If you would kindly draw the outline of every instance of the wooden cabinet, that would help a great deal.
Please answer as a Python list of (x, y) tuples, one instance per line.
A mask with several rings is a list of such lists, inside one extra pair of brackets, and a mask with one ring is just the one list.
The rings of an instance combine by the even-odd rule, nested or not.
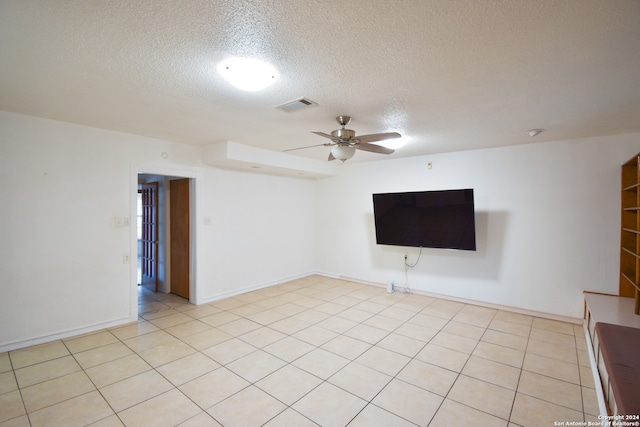
[[(622, 400), (626, 402), (638, 402), (638, 392), (618, 396), (614, 391), (610, 380), (612, 372), (602, 356), (602, 348), (607, 344), (602, 342), (599, 335), (596, 331), (596, 325), (607, 324), (611, 326), (616, 325), (640, 330), (640, 316), (633, 314), (634, 299), (617, 296), (585, 292), (585, 328), (589, 345), (587, 349), (595, 378), (601, 378), (594, 385), (598, 399), (600, 415), (618, 415), (620, 407), (625, 407), (626, 403), (620, 404)], [(631, 378), (638, 373), (632, 372), (629, 364), (625, 363), (617, 366), (613, 366), (616, 370), (620, 368), (627, 370), (625, 377)], [(624, 343), (635, 348), (635, 343), (627, 338)], [(636, 349), (631, 357), (634, 361), (638, 359), (635, 353)], [(619, 349), (623, 346), (614, 346), (613, 348)]]
[(621, 182), (621, 239), (619, 295), (625, 297), (635, 297), (634, 312), (640, 314), (640, 198), (640, 153), (622, 165)]

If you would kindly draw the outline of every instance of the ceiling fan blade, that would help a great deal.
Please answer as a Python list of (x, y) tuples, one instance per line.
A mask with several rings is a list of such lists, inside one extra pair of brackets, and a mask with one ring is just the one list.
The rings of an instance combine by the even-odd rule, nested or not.
[(389, 132), (387, 133), (369, 134), (365, 135), (357, 136), (357, 140), (361, 143), (367, 143), (385, 140), (392, 139), (400, 138), (402, 136), (396, 132)]
[(297, 150), (303, 149), (316, 147), (321, 146), (330, 146), (335, 144), (329, 143), (322, 143), (324, 144), (319, 144), (308, 146), (294, 148), (282, 150), (284, 152), (292, 151)]
[(361, 143), (357, 145), (356, 144), (355, 148), (360, 150), (377, 153), (384, 154), (390, 154), (394, 152), (395, 150), (389, 148), (374, 144), (364, 143), (365, 144)]
[(335, 142), (339, 142), (340, 139), (333, 136), (332, 135), (317, 131), (310, 131), (313, 133), (320, 136), (330, 139)]

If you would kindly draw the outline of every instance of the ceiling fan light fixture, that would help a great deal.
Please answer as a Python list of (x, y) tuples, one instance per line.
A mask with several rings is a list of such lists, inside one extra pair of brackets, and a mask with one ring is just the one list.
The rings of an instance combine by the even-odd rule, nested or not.
[(355, 130), (346, 129), (346, 125), (351, 121), (351, 116), (338, 116), (336, 119), (342, 127), (333, 131), (329, 134), (317, 131), (311, 131), (315, 134), (324, 138), (331, 139), (331, 143), (318, 144), (311, 146), (301, 147), (284, 150), (285, 151), (290, 151), (318, 146), (332, 146), (328, 161), (339, 159), (343, 162), (353, 157), (356, 149), (369, 152), (381, 154), (392, 154), (395, 150), (375, 143), (382, 141), (401, 139), (401, 134), (394, 132), (388, 132), (356, 136)]
[(257, 59), (249, 58), (234, 57), (223, 61), (217, 67), (218, 72), (228, 81), (233, 85), (238, 88), (245, 91), (258, 91), (264, 89), (274, 83), (278, 78), (277, 70), (270, 64)]
[(354, 155), (355, 151), (355, 147), (346, 145), (336, 145), (330, 150), (334, 158), (339, 160), (343, 162), (349, 159)]

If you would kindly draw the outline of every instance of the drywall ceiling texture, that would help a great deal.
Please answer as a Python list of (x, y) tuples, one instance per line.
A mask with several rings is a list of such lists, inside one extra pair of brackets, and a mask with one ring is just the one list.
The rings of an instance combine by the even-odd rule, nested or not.
[[(328, 132), (338, 127), (333, 118), (341, 113), (354, 116), (351, 128), (362, 134), (396, 130), (409, 138), (406, 146), (386, 158), (640, 131), (640, 85), (636, 84), (640, 69), (640, 2), (634, 0), (444, 1), (410, 0), (300, 1), (225, 0), (211, 1), (175, 0), (170, 2), (114, 0), (106, 3), (77, 0), (3, 0), (0, 4), (0, 109), (201, 146), (226, 140), (276, 151), (326, 142), (309, 130)], [(274, 63), (281, 78), (264, 92), (239, 92), (215, 73), (216, 64), (231, 56), (253, 56)], [(320, 104), (289, 114), (273, 107), (303, 96)], [(292, 152), (325, 162), (329, 151), (325, 146)], [(381, 155), (359, 151), (349, 163), (381, 159)], [(531, 128), (547, 129), (534, 139), (525, 134)]]

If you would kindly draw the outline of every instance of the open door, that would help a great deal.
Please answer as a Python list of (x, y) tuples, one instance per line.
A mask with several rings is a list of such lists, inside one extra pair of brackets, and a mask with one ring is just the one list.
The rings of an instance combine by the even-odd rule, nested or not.
[(190, 269), (190, 199), (189, 195), (190, 179), (178, 179), (170, 181), (170, 260), (171, 292), (182, 297), (189, 299)]
[(158, 183), (142, 184), (140, 191), (142, 198), (141, 235), (141, 261), (141, 284), (152, 288), (156, 293), (158, 290)]

